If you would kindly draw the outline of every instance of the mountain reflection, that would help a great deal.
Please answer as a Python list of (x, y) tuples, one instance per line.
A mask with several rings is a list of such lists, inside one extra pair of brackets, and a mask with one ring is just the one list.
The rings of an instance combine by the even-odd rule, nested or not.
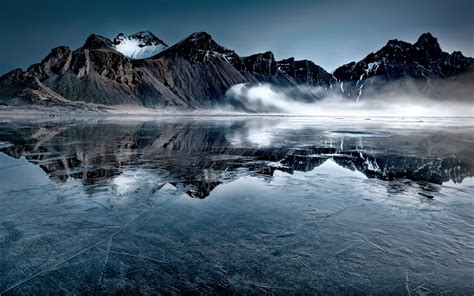
[[(0, 140), (11, 143), (0, 149), (4, 153), (17, 159), (23, 156), (30, 162), (36, 164), (54, 180), (65, 182), (72, 178), (80, 180), (86, 185), (106, 182), (121, 175), (126, 168), (143, 168), (149, 171), (159, 171), (168, 184), (175, 186), (192, 197), (205, 198), (219, 185), (245, 175), (273, 176), (276, 169), (291, 174), (295, 171), (309, 172), (331, 159), (338, 165), (348, 170), (358, 171), (370, 178), (385, 180), (408, 180), (420, 182), (441, 184), (450, 180), (459, 183), (465, 178), (473, 175), (472, 153), (466, 142), (457, 143), (455, 154), (451, 149), (452, 143), (449, 137), (437, 138), (436, 145), (432, 144), (434, 135), (420, 140), (420, 135), (406, 135), (366, 134), (328, 133), (326, 129), (315, 126), (304, 126), (296, 129), (280, 129), (274, 120), (254, 120), (240, 119), (214, 121), (183, 119), (140, 122), (112, 122), (108, 121), (80, 122), (53, 122), (30, 124), (15, 122), (2, 123), (0, 130)], [(388, 182), (388, 192), (403, 190), (403, 186), (396, 182)], [(157, 182), (157, 190), (165, 184)], [(401, 149), (393, 147), (406, 147)]]

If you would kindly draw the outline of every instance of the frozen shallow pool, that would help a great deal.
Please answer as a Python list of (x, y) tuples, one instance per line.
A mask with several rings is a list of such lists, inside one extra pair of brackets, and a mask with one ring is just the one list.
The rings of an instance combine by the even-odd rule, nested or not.
[(472, 119), (399, 119), (315, 118), (245, 117), (210, 118), (168, 117), (157, 120), (139, 119), (116, 120), (108, 118), (77, 120), (3, 120), (0, 127), (0, 294), (208, 293), (341, 294), (472, 294), (474, 283), (473, 139), (474, 129)]

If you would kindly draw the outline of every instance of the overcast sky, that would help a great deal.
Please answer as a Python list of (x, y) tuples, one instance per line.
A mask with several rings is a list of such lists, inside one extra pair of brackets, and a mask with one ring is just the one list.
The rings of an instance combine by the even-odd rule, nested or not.
[(94, 33), (113, 38), (120, 32), (133, 33), (142, 30), (150, 30), (170, 45), (197, 31), (208, 31), (219, 44), (234, 50), (241, 56), (269, 50), (273, 51), (278, 60), (292, 56), (298, 59), (309, 59), (330, 71), (345, 63), (362, 58), (381, 47), (390, 39), (400, 39), (413, 43), (421, 33), (430, 31), (437, 38), (445, 51), (461, 50), (465, 55), (474, 56), (473, 38), (474, 34), (474, 0), (451, 0), (447, 1), (421, 0), (362, 0), (358, 1), (302, 0), (194, 0), (181, 1), (161, 0), (84, 0), (76, 1), (54, 0), (2, 1), (0, 12), (0, 32), (1, 40), (0, 73), (4, 73), (14, 68), (25, 67), (42, 59), (54, 46), (65, 45), (75, 48), (80, 47), (89, 34)]

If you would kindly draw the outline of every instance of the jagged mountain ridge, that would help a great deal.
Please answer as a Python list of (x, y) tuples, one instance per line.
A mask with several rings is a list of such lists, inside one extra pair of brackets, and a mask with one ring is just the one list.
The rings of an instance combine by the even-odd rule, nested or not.
[[(472, 72), (473, 59), (464, 57), (459, 51), (452, 54), (442, 52), (436, 39), (428, 33), (422, 35), (415, 44), (394, 40), (389, 41), (385, 47), (360, 61), (341, 66), (332, 75), (309, 60), (298, 61), (293, 58), (276, 61), (272, 52), (266, 52), (244, 57), (216, 43), (208, 33), (202, 32), (194, 33), (171, 47), (150, 32), (141, 32), (128, 36), (120, 34), (113, 40), (93, 34), (88, 37), (83, 46), (74, 51), (65, 46), (55, 48), (40, 63), (32, 65), (25, 71), (16, 69), (0, 77), (0, 105), (20, 105), (29, 104), (71, 106), (83, 105), (102, 106), (127, 105), (154, 108), (195, 109), (231, 104), (238, 107), (238, 103), (225, 98), (225, 92), (234, 85), (241, 83), (255, 84), (261, 82), (282, 86), (310, 85), (323, 87), (329, 93), (358, 99), (364, 93), (370, 93), (369, 88), (378, 90), (389, 84), (413, 79), (427, 83), (434, 79), (452, 78)], [(159, 46), (158, 51), (147, 50), (145, 54), (158, 53), (149, 57), (143, 58), (127, 51), (128, 56), (117, 50), (124, 40), (139, 40), (142, 47)], [(320, 99), (315, 96), (308, 101)]]
[(398, 40), (389, 40), (387, 44), (379, 50), (371, 53), (359, 62), (351, 62), (336, 69), (333, 74), (340, 84), (341, 91), (348, 97), (359, 98), (366, 92), (372, 93), (387, 91), (387, 86), (407, 89), (414, 83), (420, 92), (427, 94), (435, 88), (434, 84), (439, 83), (443, 80), (451, 80), (461, 74), (470, 75), (471, 89), (472, 91), (472, 73), (474, 69), (474, 58), (466, 57), (460, 52), (455, 50), (452, 54), (443, 52), (436, 38), (429, 33), (423, 33), (414, 44)]
[(225, 103), (224, 93), (232, 86), (239, 83), (256, 83), (260, 81), (278, 81), (282, 84), (295, 84), (291, 77), (279, 71), (265, 71), (262, 63), (269, 62), (275, 70), (277, 65), (272, 53), (263, 54), (267, 60), (240, 57), (235, 52), (219, 45), (205, 32), (195, 33), (173, 46), (152, 57), (145, 59), (132, 59), (117, 51), (114, 42), (104, 37), (93, 34), (89, 36), (82, 47), (74, 51), (64, 46), (53, 49), (50, 54), (39, 63), (31, 66), (25, 71), (17, 69), (0, 78), (0, 96), (4, 105), (21, 105), (27, 103), (56, 105), (73, 104), (78, 102), (101, 105), (131, 105), (155, 108), (164, 108), (168, 107), (190, 109), (213, 106)]

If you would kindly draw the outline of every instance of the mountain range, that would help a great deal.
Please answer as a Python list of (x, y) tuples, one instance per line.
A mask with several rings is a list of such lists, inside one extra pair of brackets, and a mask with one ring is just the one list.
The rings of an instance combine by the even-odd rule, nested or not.
[(25, 70), (16, 69), (0, 77), (0, 106), (63, 106), (75, 108), (94, 108), (124, 106), (131, 106), (157, 109), (190, 110), (220, 106), (231, 106), (246, 111), (252, 111), (252, 106), (245, 106), (240, 102), (226, 96), (226, 92), (234, 85), (245, 83), (251, 85), (268, 83), (276, 87), (289, 87), (306, 86), (318, 88), (320, 92), (314, 92), (305, 100), (316, 101), (328, 96), (335, 95), (347, 100), (357, 101), (391, 92), (415, 93), (442, 100), (451, 97), (472, 100), (474, 81), (474, 60), (458, 51), (451, 53), (443, 52), (436, 38), (429, 33), (423, 33), (414, 44), (392, 39), (381, 49), (368, 55), (360, 61), (343, 65), (330, 73), (310, 60), (297, 60), (293, 57), (277, 61), (271, 51), (242, 57), (233, 50), (221, 46), (206, 32), (195, 33), (171, 46), (147, 31), (130, 35), (120, 34), (112, 40), (95, 34), (89, 36), (81, 48), (73, 50), (66, 46), (55, 47), (40, 63), (32, 65)]

